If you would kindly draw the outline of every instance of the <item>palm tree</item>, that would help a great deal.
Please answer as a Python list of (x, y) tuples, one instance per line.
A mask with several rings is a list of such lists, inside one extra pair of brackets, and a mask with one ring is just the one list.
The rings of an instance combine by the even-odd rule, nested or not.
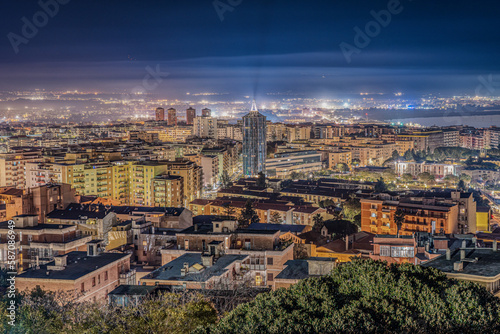
[(397, 236), (399, 239), (400, 228), (401, 230), (402, 225), (405, 221), (405, 212), (402, 210), (398, 208), (394, 214), (394, 222), (396, 223), (397, 227)]

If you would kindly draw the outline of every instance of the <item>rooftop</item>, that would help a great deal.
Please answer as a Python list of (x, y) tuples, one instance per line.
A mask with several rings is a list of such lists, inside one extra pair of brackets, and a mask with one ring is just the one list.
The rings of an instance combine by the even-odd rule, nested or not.
[(440, 256), (421, 265), (424, 267), (430, 267), (438, 269), (446, 273), (463, 274), (486, 277), (494, 277), (500, 274), (500, 251), (494, 251), (489, 248), (478, 248), (474, 249), (466, 249), (466, 259), (470, 259), (472, 260), (477, 259), (477, 262), (473, 262), (463, 261), (463, 271), (454, 271), (454, 262), (460, 262), (460, 250), (452, 251), (451, 260), (447, 260), (445, 255)]
[(130, 254), (112, 253), (103, 253), (97, 256), (91, 257), (87, 257), (87, 252), (74, 251), (67, 254), (67, 265), (64, 270), (48, 270), (46, 266), (51, 266), (55, 265), (55, 260), (45, 265), (40, 266), (40, 269), (31, 269), (17, 276), (18, 278), (64, 280), (75, 280), (119, 260), (126, 258)]
[[(216, 260), (211, 267), (203, 268), (202, 261), (202, 257), (201, 253), (187, 253), (174, 260), (143, 277), (143, 279), (162, 281), (182, 281), (205, 282), (214, 277), (220, 276), (228, 271), (227, 267), (235, 262), (240, 262), (244, 260), (249, 256), (245, 255), (225, 255)], [(197, 272), (188, 272), (185, 276), (181, 276), (181, 270), (184, 266), (184, 262), (188, 264), (189, 268), (195, 267)]]
[(291, 279), (296, 280), (305, 279), (313, 276), (309, 274), (309, 262), (312, 261), (331, 262), (335, 262), (337, 258), (330, 258), (313, 257), (306, 259), (288, 260), (285, 264), (286, 268), (279, 273), (275, 278), (278, 279)]

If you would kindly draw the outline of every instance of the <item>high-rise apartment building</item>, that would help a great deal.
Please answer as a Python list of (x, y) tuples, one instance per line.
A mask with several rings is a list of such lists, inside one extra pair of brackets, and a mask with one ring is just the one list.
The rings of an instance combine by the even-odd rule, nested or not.
[(191, 107), (186, 110), (186, 124), (189, 125), (193, 125), (194, 123), (194, 119), (196, 116), (196, 109), (195, 109)]
[(160, 108), (160, 107), (156, 109), (156, 121), (164, 121), (165, 119), (165, 112), (164, 108)]
[(250, 113), (243, 117), (243, 170), (244, 176), (254, 176), (261, 172), (265, 172), (265, 162), (267, 149), (266, 144), (266, 117), (259, 113), (256, 106), (255, 102), (254, 100)]
[(179, 159), (175, 161), (167, 162), (168, 168), (168, 174), (176, 176), (180, 176), (183, 178), (184, 188), (184, 196), (183, 205), (186, 206), (190, 202), (201, 196), (202, 186), (202, 168), (191, 161), (182, 159)]
[(205, 108), (203, 109), (202, 110), (202, 117), (211, 117), (211, 109)]
[(183, 205), (184, 191), (184, 185), (183, 178), (180, 176), (164, 174), (156, 177), (152, 181), (152, 186), (153, 206), (158, 207), (180, 207)]
[(133, 163), (130, 170), (130, 205), (149, 206), (154, 206), (153, 185), (153, 179), (159, 175), (166, 174), (167, 170), (167, 162), (143, 162)]
[(167, 112), (168, 112), (167, 119), (167, 124), (170, 126), (176, 126), (177, 124), (177, 118), (176, 109), (172, 108), (169, 108)]

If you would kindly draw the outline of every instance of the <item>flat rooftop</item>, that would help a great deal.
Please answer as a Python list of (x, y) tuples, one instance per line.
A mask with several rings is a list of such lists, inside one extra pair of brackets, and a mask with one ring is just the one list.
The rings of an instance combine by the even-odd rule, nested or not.
[(75, 280), (119, 260), (126, 258), (130, 254), (114, 253), (103, 253), (97, 256), (92, 257), (88, 257), (86, 252), (73, 251), (67, 254), (67, 266), (62, 270), (48, 270), (46, 266), (51, 266), (55, 265), (55, 260), (45, 265), (41, 265), (39, 269), (31, 269), (17, 276), (18, 278), (37, 279), (68, 280)]
[(182, 281), (205, 282), (214, 277), (220, 276), (228, 271), (226, 268), (235, 262), (240, 262), (246, 259), (249, 255), (225, 255), (216, 260), (211, 267), (204, 268), (200, 271), (187, 273), (185, 276), (181, 276), (181, 270), (184, 266), (184, 262), (188, 264), (190, 269), (194, 265), (202, 265), (202, 257), (201, 253), (187, 253), (157, 269), (151, 273), (143, 277), (142, 279), (161, 281)]
[(466, 259), (478, 259), (476, 263), (464, 261), (463, 264), (463, 271), (454, 271), (454, 262), (460, 261), (460, 250), (452, 251), (451, 260), (446, 260), (445, 254), (439, 257), (422, 264), (423, 267), (430, 267), (438, 269), (446, 273), (461, 274), (488, 277), (494, 277), (500, 274), (500, 251), (493, 251), (492, 249), (486, 248), (482, 249), (480, 248), (476, 249), (466, 249)]

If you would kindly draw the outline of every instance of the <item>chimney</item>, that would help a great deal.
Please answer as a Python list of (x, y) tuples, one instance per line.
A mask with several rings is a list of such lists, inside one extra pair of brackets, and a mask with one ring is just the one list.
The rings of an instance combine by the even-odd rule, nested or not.
[[(57, 256), (54, 258), (55, 262), (55, 265), (58, 266), (63, 267), (67, 266), (67, 255), (62, 255), (64, 256)], [(37, 259), (38, 261), (38, 258)]]
[(460, 252), (460, 259), (461, 261), (465, 259), (466, 253), (465, 249), (461, 249)]
[(198, 231), (198, 224), (194, 224), (194, 231)]
[(213, 256), (211, 255), (203, 255), (202, 258), (202, 265), (207, 268), (212, 266), (213, 264)]
[(476, 248), (477, 246), (477, 238), (475, 237), (472, 238), (473, 247)]
[(462, 271), (463, 269), (463, 262), (461, 261), (456, 261), (458, 262), (454, 262), (454, 271)]
[(446, 250), (446, 260), (449, 260), (447, 261), (451, 260), (451, 251), (448, 247)]
[(498, 249), (498, 245), (497, 240), (494, 240), (493, 243), (493, 251), (495, 251), (495, 253)]
[(466, 248), (466, 240), (464, 240), (463, 239), (461, 248)]
[(181, 270), (181, 275), (182, 277), (186, 276), (187, 272), (188, 274), (189, 268), (189, 263), (185, 262), (187, 263), (183, 263), (183, 268)]
[(349, 250), (349, 235), (346, 235), (345, 240), (345, 249), (346, 251)]

